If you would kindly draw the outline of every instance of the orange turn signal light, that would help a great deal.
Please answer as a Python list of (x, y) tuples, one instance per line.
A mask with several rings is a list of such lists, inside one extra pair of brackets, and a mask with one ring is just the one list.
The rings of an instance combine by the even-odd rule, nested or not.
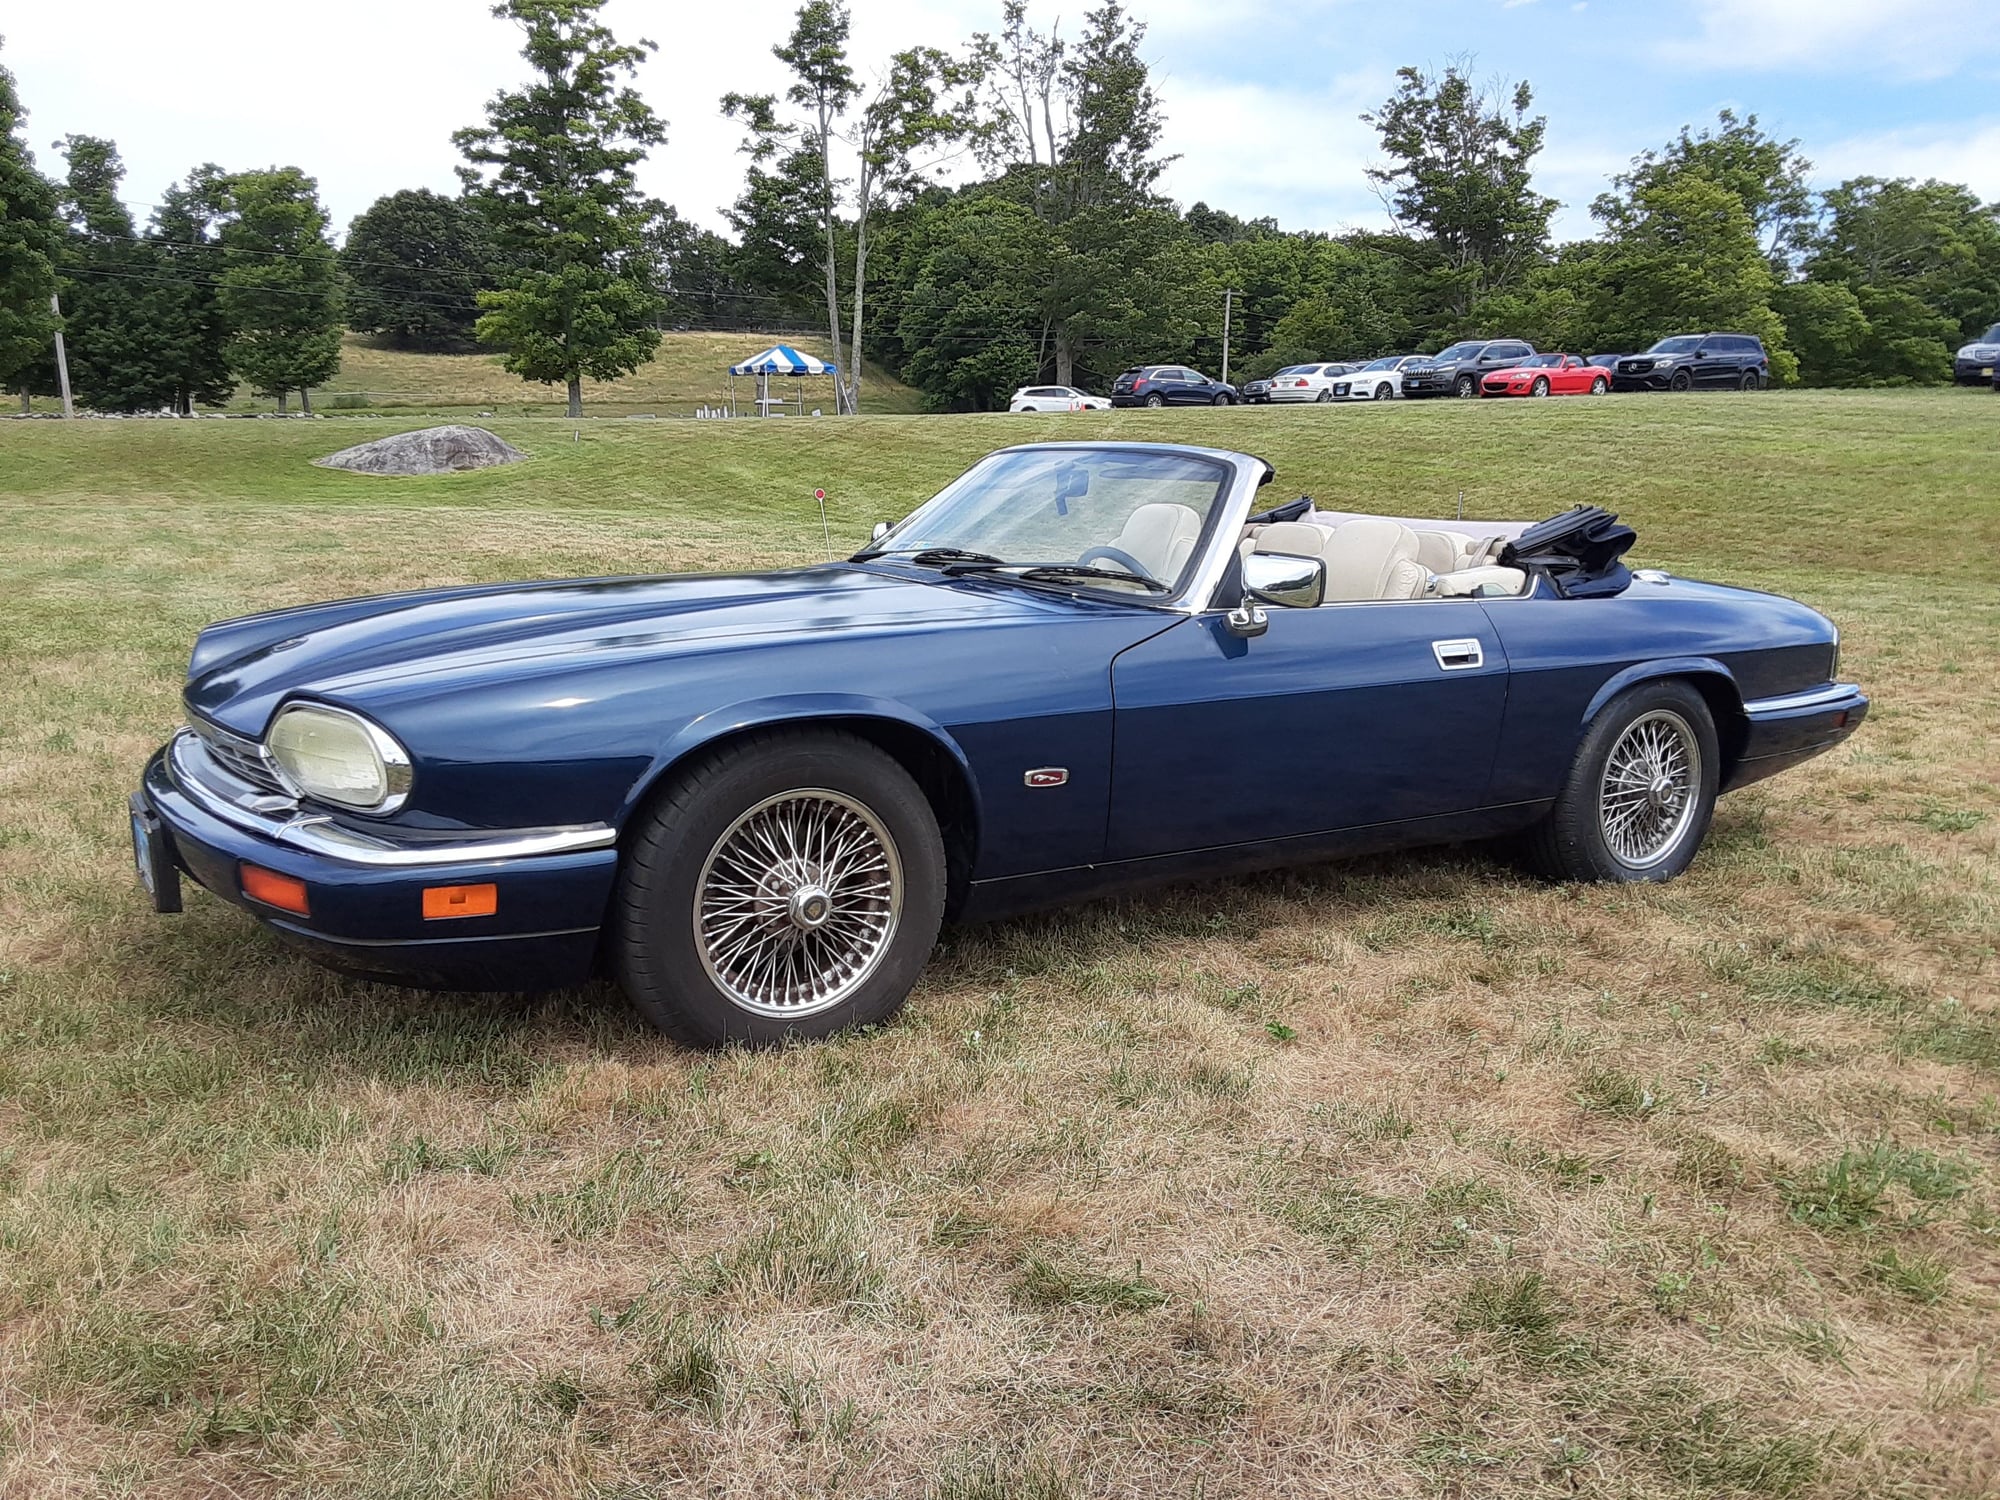
[(433, 920), (494, 915), (497, 910), (497, 885), (490, 883), (428, 887), (422, 893), (423, 916), (427, 920)]
[(245, 862), (239, 865), (240, 889), (245, 896), (261, 903), (300, 915), (309, 915), (308, 888), (302, 880)]

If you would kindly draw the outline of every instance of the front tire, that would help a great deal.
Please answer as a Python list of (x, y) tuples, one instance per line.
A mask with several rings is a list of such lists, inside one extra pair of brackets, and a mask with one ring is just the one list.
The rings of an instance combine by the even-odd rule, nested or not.
[(1316, 402), (1320, 404), (1330, 404), (1334, 399), (1334, 395), (1330, 387), (1321, 391), (1316, 398)]
[(1531, 385), (1530, 395), (1537, 398), (1546, 397), (1550, 394), (1550, 383), (1546, 377), (1537, 377)]
[(1455, 386), (1455, 394), (1460, 399), (1467, 399), (1475, 397), (1478, 393), (1478, 385), (1474, 377), (1470, 375), (1463, 375), (1457, 378)]
[(1665, 679), (1638, 685), (1613, 699), (1591, 722), (1551, 812), (1527, 837), (1524, 852), (1531, 868), (1552, 879), (1622, 883), (1657, 882), (1675, 878), (1691, 863), (1709, 829), (1719, 785), (1719, 744), (1712, 716), (1702, 695), (1683, 680)]
[(613, 902), (613, 959), (621, 987), (646, 1020), (688, 1046), (768, 1045), (885, 1021), (900, 1008), (927, 961), (942, 919), (947, 871), (941, 835), (929, 802), (904, 768), (875, 745), (850, 734), (826, 731), (775, 731), (736, 742), (676, 777), (642, 818), (626, 852)]
[(1693, 384), (1693, 379), (1690, 372), (1683, 370), (1675, 373), (1670, 377), (1669, 388), (1672, 393), (1685, 393), (1691, 391)]
[(1394, 390), (1388, 383), (1381, 383), (1375, 389), (1372, 399), (1378, 401), (1394, 399)]
[(1213, 398), (1212, 405), (1220, 407), (1225, 407), (1233, 404), (1232, 398), (1226, 393), (1220, 393)]

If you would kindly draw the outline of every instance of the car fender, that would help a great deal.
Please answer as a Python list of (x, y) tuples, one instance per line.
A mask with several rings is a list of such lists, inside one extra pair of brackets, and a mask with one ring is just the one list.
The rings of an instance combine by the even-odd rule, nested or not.
[(901, 702), (871, 695), (844, 693), (780, 694), (741, 701), (711, 711), (685, 723), (671, 738), (633, 786), (620, 813), (619, 824), (656, 789), (662, 777), (693, 754), (726, 737), (752, 729), (817, 721), (867, 721), (897, 725), (922, 735), (950, 758), (963, 782), (974, 829), (981, 826), (978, 783), (962, 745), (941, 724)]
[(1707, 676), (1725, 681), (1739, 713), (1743, 700), (1741, 690), (1734, 674), (1726, 664), (1712, 657), (1687, 656), (1653, 659), (1633, 664), (1608, 678), (1591, 698), (1578, 725), (1580, 735), (1611, 699), (1638, 683), (1672, 677)]

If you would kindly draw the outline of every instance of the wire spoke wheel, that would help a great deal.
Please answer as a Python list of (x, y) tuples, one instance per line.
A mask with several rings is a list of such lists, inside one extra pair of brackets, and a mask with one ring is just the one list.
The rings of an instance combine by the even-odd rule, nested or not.
[(812, 788), (782, 792), (746, 810), (715, 841), (696, 881), (693, 917), (697, 949), (709, 976), (734, 1004), (758, 1014), (788, 1019), (812, 1015), (840, 1004), (865, 983), (889, 951), (904, 906), (905, 876), (895, 841), (880, 819), (864, 804), (838, 791)]
[(1598, 819), (1606, 848), (1621, 865), (1639, 871), (1658, 864), (1673, 854), (1694, 825), (1701, 799), (1702, 773), (1700, 742), (1689, 723), (1679, 714), (1664, 708), (1641, 713), (1619, 736), (1606, 759), (1598, 797)]

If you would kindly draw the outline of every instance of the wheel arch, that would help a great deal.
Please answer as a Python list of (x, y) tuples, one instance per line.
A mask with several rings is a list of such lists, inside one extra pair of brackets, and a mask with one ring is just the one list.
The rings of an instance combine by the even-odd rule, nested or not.
[(1664, 658), (1635, 664), (1610, 677), (1591, 699), (1576, 730), (1580, 738), (1610, 700), (1638, 684), (1664, 680), (1685, 681), (1703, 697), (1715, 726), (1721, 762), (1719, 782), (1725, 787), (1747, 744), (1749, 726), (1741, 690), (1732, 672), (1722, 661), (1706, 657)]
[(768, 731), (822, 729), (853, 734), (880, 748), (912, 776), (932, 807), (945, 847), (948, 874), (947, 913), (955, 912), (964, 900), (978, 852), (981, 820), (977, 783), (962, 747), (943, 727), (899, 702), (860, 695), (812, 694), (745, 701), (690, 721), (673, 736), (631, 790), (619, 819), (621, 844), (637, 821), (636, 815), (649, 805), (680, 769), (743, 740)]

